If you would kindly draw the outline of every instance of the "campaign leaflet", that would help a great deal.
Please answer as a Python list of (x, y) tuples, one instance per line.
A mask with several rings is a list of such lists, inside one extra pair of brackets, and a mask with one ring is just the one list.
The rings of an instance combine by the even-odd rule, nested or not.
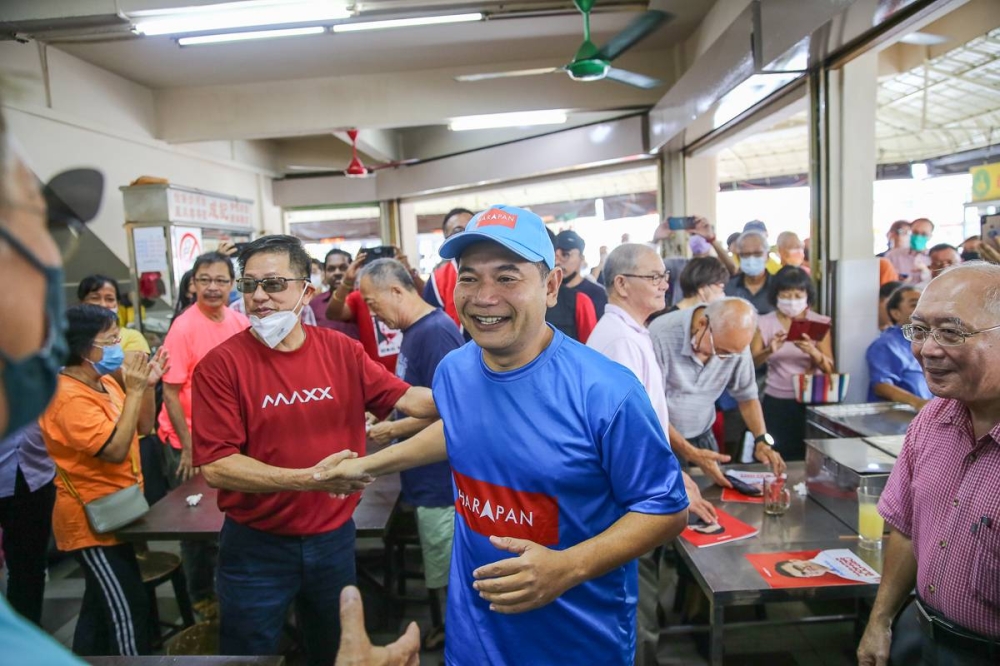
[(790, 588), (866, 584), (878, 584), (881, 576), (849, 549), (832, 549), (823, 551), (815, 550), (751, 554), (744, 555), (772, 588)]
[(718, 518), (717, 523), (708, 524), (702, 523), (687, 526), (682, 532), (680, 536), (695, 546), (700, 548), (712, 546), (722, 543), (745, 539), (757, 535), (760, 530), (743, 522), (719, 508), (715, 508)]
[[(745, 483), (762, 488), (765, 478), (773, 478), (772, 472), (753, 472), (733, 470), (727, 470), (726, 474), (737, 478)], [(721, 495), (721, 501), (726, 502), (739, 502), (763, 504), (763, 495), (753, 496), (746, 495), (733, 488), (723, 488)]]

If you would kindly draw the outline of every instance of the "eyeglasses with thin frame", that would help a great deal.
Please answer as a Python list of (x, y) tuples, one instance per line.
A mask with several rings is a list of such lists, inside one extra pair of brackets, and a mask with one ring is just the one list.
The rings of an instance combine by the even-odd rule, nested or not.
[(194, 277), (194, 282), (202, 286), (208, 286), (213, 284), (219, 287), (225, 288), (232, 284), (232, 279), (228, 278), (218, 277), (214, 278), (205, 276)]
[(93, 346), (100, 348), (110, 347), (116, 345), (121, 344), (122, 338), (119, 334), (119, 336), (110, 341), (108, 341), (102, 344), (96, 341), (93, 343)]
[(265, 293), (278, 293), (287, 290), (289, 282), (298, 281), (308, 282), (309, 278), (266, 277), (261, 279), (243, 277), (236, 281), (236, 288), (240, 293), (249, 294), (254, 293), (257, 289), (258, 285), (262, 287)]
[(702, 333), (697, 346), (700, 348), (702, 340), (706, 334), (708, 335), (711, 349), (711, 354), (721, 359), (730, 359), (739, 355), (736, 353), (721, 353), (717, 352), (714, 342), (714, 336), (712, 332), (708, 315), (705, 316), (706, 325), (705, 329)]
[(670, 274), (668, 271), (663, 273), (656, 273), (648, 275), (628, 274), (621, 274), (625, 277), (636, 278), (647, 280), (649, 280), (654, 287), (659, 285), (665, 281), (669, 283)]
[(967, 332), (958, 329), (948, 328), (929, 328), (913, 324), (907, 324), (902, 326), (903, 335), (906, 340), (918, 344), (924, 344), (930, 335), (941, 346), (959, 346), (965, 343), (968, 338), (986, 332), (1000, 329), (1000, 325)]

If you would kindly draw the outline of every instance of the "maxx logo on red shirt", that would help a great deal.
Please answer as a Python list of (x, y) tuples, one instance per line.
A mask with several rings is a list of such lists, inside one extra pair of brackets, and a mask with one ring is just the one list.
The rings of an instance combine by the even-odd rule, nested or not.
[(526, 539), (544, 546), (556, 546), (559, 540), (558, 503), (554, 497), (542, 493), (520, 491), (478, 480), (453, 471), (458, 494), (456, 509), (470, 529), (485, 537), (496, 536)]

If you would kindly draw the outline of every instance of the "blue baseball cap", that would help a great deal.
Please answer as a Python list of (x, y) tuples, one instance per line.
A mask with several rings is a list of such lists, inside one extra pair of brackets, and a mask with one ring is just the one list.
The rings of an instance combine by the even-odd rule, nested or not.
[(458, 258), (469, 245), (483, 241), (493, 241), (530, 262), (544, 262), (549, 269), (555, 268), (554, 248), (546, 227), (539, 216), (527, 210), (511, 206), (497, 205), (475, 215), (466, 226), (465, 230), (448, 238), (440, 249), (440, 256), (446, 259)]

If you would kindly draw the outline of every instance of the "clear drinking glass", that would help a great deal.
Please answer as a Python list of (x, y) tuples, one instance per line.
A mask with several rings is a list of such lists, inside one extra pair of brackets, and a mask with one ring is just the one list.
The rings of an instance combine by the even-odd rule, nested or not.
[(866, 548), (876, 549), (881, 548), (884, 529), (884, 520), (877, 510), (877, 505), (881, 492), (863, 488), (857, 488), (859, 512), (858, 518), (860, 545)]
[(783, 515), (790, 506), (790, 492), (785, 485), (786, 480), (784, 476), (779, 477), (765, 477), (763, 485), (763, 501), (765, 514), (772, 515)]

